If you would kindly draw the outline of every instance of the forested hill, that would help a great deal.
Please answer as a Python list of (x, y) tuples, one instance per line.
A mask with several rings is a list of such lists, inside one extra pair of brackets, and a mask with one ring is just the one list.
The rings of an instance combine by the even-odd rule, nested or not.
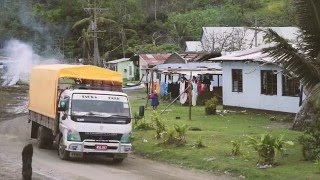
[(93, 18), (93, 14), (91, 9), (83, 9), (96, 7), (100, 8), (97, 17), (97, 22), (98, 29), (102, 33), (98, 33), (99, 39), (99, 49), (101, 56), (108, 60), (129, 56), (134, 53), (144, 53), (142, 52), (154, 53), (178, 51), (182, 49), (186, 40), (199, 40), (201, 33), (201, 27), (206, 26), (254, 26), (255, 20), (257, 20), (258, 26), (294, 26), (295, 24), (292, 0), (97, 0), (96, 3), (92, 0), (0, 0), (0, 44), (3, 45), (6, 40), (13, 38), (21, 40), (33, 45), (34, 49), (41, 54), (55, 54), (59, 52), (67, 58), (85, 58), (92, 57), (93, 49), (93, 35), (90, 28), (90, 22)]

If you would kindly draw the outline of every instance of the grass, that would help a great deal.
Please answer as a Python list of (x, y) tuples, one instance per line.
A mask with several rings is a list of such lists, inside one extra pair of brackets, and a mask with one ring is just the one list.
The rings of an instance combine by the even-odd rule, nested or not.
[[(153, 159), (179, 165), (190, 168), (194, 168), (216, 173), (229, 173), (234, 176), (244, 176), (248, 179), (320, 179), (320, 172), (317, 167), (313, 162), (304, 161), (302, 156), (300, 144), (297, 141), (297, 137), (302, 133), (289, 130), (291, 123), (275, 121), (270, 121), (270, 117), (276, 117), (276, 119), (284, 119), (285, 115), (261, 113), (247, 111), (247, 113), (230, 113), (222, 115), (205, 116), (205, 111), (203, 106), (192, 107), (192, 121), (188, 120), (188, 107), (175, 104), (168, 109), (170, 110), (160, 116), (165, 123), (167, 128), (173, 127), (174, 124), (186, 124), (191, 127), (198, 127), (202, 131), (188, 131), (186, 135), (187, 143), (185, 146), (181, 147), (170, 146), (161, 144), (162, 140), (157, 140), (153, 137), (156, 135), (155, 130), (134, 130), (133, 134), (134, 138), (133, 142), (134, 153)], [(248, 135), (255, 136), (268, 132), (276, 136), (281, 134), (285, 134), (285, 140), (290, 140), (296, 143), (292, 146), (288, 146), (283, 157), (279, 153), (276, 158), (277, 166), (266, 169), (260, 169), (256, 168), (258, 157), (257, 153), (246, 143)], [(146, 95), (140, 92), (130, 92), (129, 95), (133, 112), (137, 112), (140, 105), (145, 105), (146, 101)], [(232, 145), (231, 141), (237, 139), (241, 142), (240, 150), (241, 156), (231, 156)], [(198, 149), (194, 147), (200, 135), (202, 137), (202, 141), (206, 147)], [(150, 106), (145, 115), (146, 120), (150, 120), (152, 112)], [(168, 103), (162, 102), (157, 111), (163, 110)], [(180, 119), (175, 118), (180, 116)]]

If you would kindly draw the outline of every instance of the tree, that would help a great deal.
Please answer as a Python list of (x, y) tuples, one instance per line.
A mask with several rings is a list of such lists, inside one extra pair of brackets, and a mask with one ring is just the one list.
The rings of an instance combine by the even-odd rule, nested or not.
[(279, 64), (285, 70), (291, 71), (301, 82), (304, 88), (304, 92), (306, 96), (299, 111), (296, 115), (293, 125), (293, 129), (298, 130), (303, 130), (309, 125), (320, 120), (320, 45), (320, 1), (316, 0), (295, 0), (295, 7), (298, 26), (300, 27), (302, 35), (302, 43), (300, 48), (297, 48), (290, 44), (283, 38), (273, 31), (269, 29), (267, 33), (267, 38), (272, 41), (276, 42), (276, 46), (263, 50), (273, 58), (275, 63)]
[(90, 59), (91, 48), (90, 43), (92, 37), (91, 32), (87, 31), (89, 30), (83, 29), (81, 33), (81, 35), (78, 39), (77, 42), (81, 43), (82, 55), (82, 56), (84, 59), (84, 63), (87, 64), (91, 64)]

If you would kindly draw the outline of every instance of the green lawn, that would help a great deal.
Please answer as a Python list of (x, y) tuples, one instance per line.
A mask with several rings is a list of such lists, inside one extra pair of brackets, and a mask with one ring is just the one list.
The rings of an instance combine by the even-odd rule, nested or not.
[[(229, 113), (222, 116), (220, 115), (206, 116), (204, 112), (204, 107), (200, 106), (192, 107), (192, 121), (188, 120), (188, 107), (175, 104), (168, 111), (160, 116), (165, 123), (167, 128), (171, 128), (175, 124), (186, 124), (192, 127), (198, 127), (203, 131), (187, 131), (187, 144), (183, 147), (167, 146), (160, 144), (163, 140), (157, 140), (154, 138), (155, 134), (155, 130), (133, 130), (133, 145), (134, 153), (150, 158), (192, 168), (204, 170), (216, 173), (229, 173), (237, 177), (241, 175), (248, 179), (320, 179), (320, 169), (312, 162), (304, 161), (301, 152), (301, 147), (297, 141), (297, 137), (302, 134), (300, 132), (292, 131), (287, 128), (292, 124), (278, 121), (270, 121), (270, 117), (275, 116), (279, 120), (284, 118), (284, 115), (278, 115), (254, 112), (240, 113)], [(266, 169), (258, 169), (256, 166), (258, 160), (257, 153), (246, 143), (248, 135), (254, 136), (269, 132), (275, 136), (285, 133), (285, 140), (290, 140), (296, 143), (292, 146), (287, 146), (284, 156), (277, 155), (276, 159), (278, 166)], [(137, 112), (140, 105), (146, 105), (145, 95), (140, 92), (129, 92), (130, 99), (133, 112)], [(241, 141), (241, 155), (235, 157), (230, 155), (232, 147), (231, 141), (237, 139)], [(200, 149), (192, 147), (200, 135), (206, 147)], [(146, 112), (146, 120), (151, 122), (150, 119), (152, 112), (150, 106)], [(162, 102), (158, 108), (158, 112), (163, 109), (169, 104)], [(175, 119), (179, 117), (182, 119)]]

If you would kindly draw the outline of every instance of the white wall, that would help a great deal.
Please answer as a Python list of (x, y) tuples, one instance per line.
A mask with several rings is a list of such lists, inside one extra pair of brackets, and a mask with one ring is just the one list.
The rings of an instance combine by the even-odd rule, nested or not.
[[(299, 109), (299, 97), (282, 96), (282, 74), (280, 73), (277, 74), (277, 95), (265, 95), (261, 94), (261, 83), (260, 70), (275, 70), (279, 71), (281, 69), (274, 65), (264, 65), (260, 67), (260, 64), (256, 63), (247, 63), (247, 64), (240, 62), (229, 62), (223, 61), (223, 104), (229, 106), (234, 106), (250, 108), (277, 111), (284, 112), (297, 113)], [(243, 92), (232, 92), (232, 76), (231, 69), (242, 69), (243, 81)]]

